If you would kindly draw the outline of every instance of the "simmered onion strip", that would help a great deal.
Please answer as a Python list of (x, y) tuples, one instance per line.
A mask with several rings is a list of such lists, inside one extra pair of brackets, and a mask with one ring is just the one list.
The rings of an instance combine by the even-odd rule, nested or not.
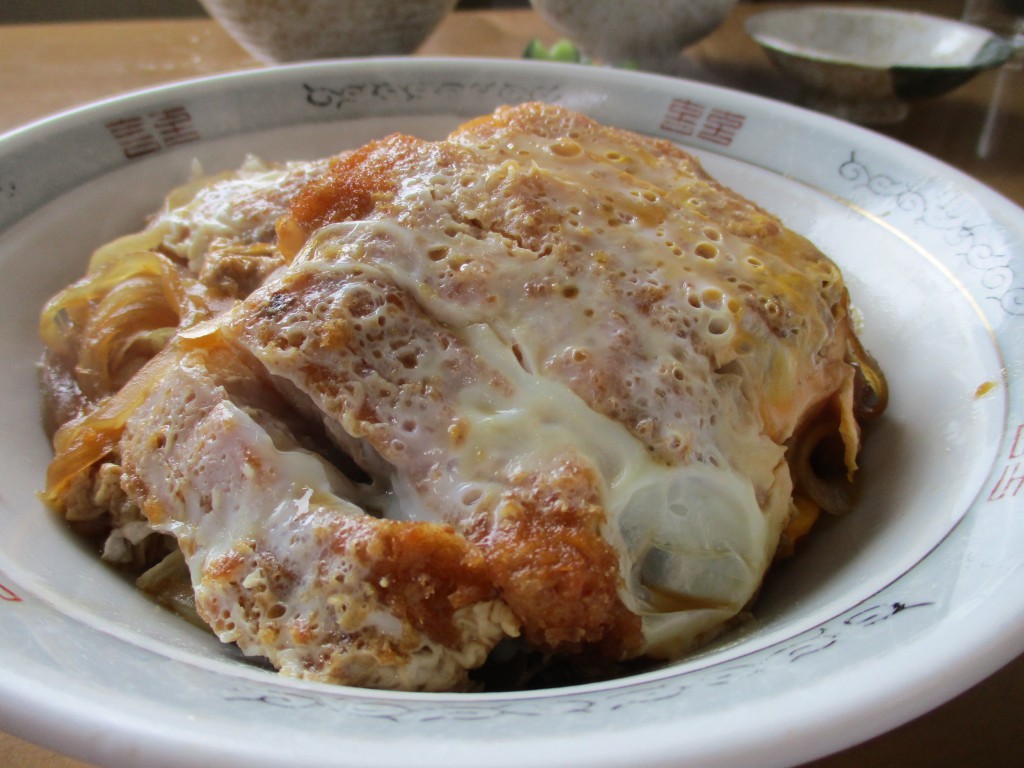
[(99, 404), (96, 408), (61, 426), (53, 437), (54, 457), (47, 470), (44, 500), (55, 509), (64, 509), (65, 495), (70, 491), (79, 475), (88, 473), (106, 457), (115, 452), (128, 417), (144, 400), (154, 381), (158, 380), (174, 365), (174, 360), (162, 354), (154, 358), (119, 391)]
[(846, 444), (837, 419), (823, 417), (814, 421), (796, 437), (790, 451), (789, 461), (796, 489), (812, 500), (822, 509), (833, 514), (842, 514), (848, 512), (854, 502), (854, 487), (849, 475), (845, 459)]
[(210, 315), (210, 309), (195, 286), (195, 282), (166, 257), (154, 252), (134, 252), (116, 260), (106, 261), (100, 268), (56, 296), (48, 304), (43, 314), (41, 332), (48, 346), (65, 359), (74, 360), (76, 378), (83, 392), (90, 400), (95, 401), (116, 391), (149, 359), (159, 351), (179, 326), (188, 327)]
[(196, 611), (195, 596), (187, 564), (180, 549), (176, 549), (138, 577), (136, 584), (139, 588), (151, 595), (155, 601), (187, 620), (194, 625), (203, 629), (210, 629)]
[(879, 417), (885, 410), (888, 403), (888, 386), (884, 375), (876, 360), (866, 351), (858, 338), (852, 334), (848, 337), (847, 361), (854, 370), (853, 412), (858, 420), (869, 420)]
[[(855, 334), (849, 333), (846, 340), (846, 361), (851, 370), (849, 378), (823, 410), (791, 439), (788, 452), (788, 460), (796, 489), (797, 511), (791, 515), (791, 522), (784, 535), (794, 541), (809, 531), (818, 514), (808, 515), (811, 505), (832, 514), (844, 514), (852, 508), (856, 497), (856, 490), (853, 479), (856, 470), (863, 424), (878, 417), (885, 411), (888, 401), (887, 382), (877, 362), (864, 348)], [(805, 525), (807, 529), (795, 536), (790, 535)]]

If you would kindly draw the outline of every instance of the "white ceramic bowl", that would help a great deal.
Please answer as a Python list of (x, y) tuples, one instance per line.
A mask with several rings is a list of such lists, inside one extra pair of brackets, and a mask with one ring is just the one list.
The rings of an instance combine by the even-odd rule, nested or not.
[(578, 45), (586, 55), (614, 64), (635, 64), (642, 69), (667, 70), (680, 51), (704, 38), (722, 24), (737, 0), (531, 0), (531, 4), (547, 22)]
[[(0, 137), (0, 396), (0, 722), (5, 730), (103, 766), (162, 768), (522, 768), (661, 768), (672, 765), (742, 768), (799, 764), (890, 729), (978, 682), (1024, 649), (1024, 210), (933, 158), (854, 125), (752, 95), (651, 74), (533, 62), (402, 58), (295, 64), (171, 85), (95, 104)], [(862, 338), (888, 374), (890, 408), (868, 438), (863, 458), (864, 496), (851, 515), (823, 521), (801, 553), (771, 573), (748, 624), (697, 654), (665, 668), (605, 683), (510, 693), (406, 694), (333, 687), (283, 678), (152, 603), (71, 534), (37, 497), (51, 453), (38, 416), (38, 315), (47, 297), (83, 273), (91, 249), (142, 224), (170, 187), (189, 178), (194, 158), (210, 173), (237, 166), (250, 151), (272, 161), (323, 156), (398, 131), (433, 139), (499, 104), (540, 99), (583, 111), (603, 122), (677, 142), (700, 156), (708, 171), (815, 241), (840, 264), (862, 318)], [(111, 128), (130, 118), (148, 141), (126, 140)]]
[(862, 123), (891, 123), (905, 118), (909, 101), (941, 95), (964, 83), (983, 70), (1000, 65), (1012, 55), (1012, 45), (989, 30), (949, 19), (920, 13), (876, 8), (820, 5), (769, 11), (752, 16), (746, 23), (747, 31), (764, 49), (774, 64), (803, 88), (802, 99), (808, 106)]
[(288, 62), (315, 59), (411, 53), (424, 41), (454, 7), (457, 0), (217, 0), (199, 0), (205, 9), (253, 56), (267, 63)]

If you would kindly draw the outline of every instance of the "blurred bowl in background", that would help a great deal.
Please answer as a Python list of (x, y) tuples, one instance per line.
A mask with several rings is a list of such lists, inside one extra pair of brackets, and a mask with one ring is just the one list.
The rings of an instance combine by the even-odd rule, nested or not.
[(587, 56), (613, 64), (630, 64), (646, 70), (667, 71), (683, 49), (707, 36), (723, 23), (737, 0), (530, 0), (532, 6), (551, 26), (577, 44)]
[(989, 30), (947, 18), (918, 13), (874, 8), (820, 5), (764, 12), (747, 19), (746, 32), (761, 45), (776, 67), (800, 85), (804, 105), (860, 123), (877, 124), (897, 122), (907, 116), (910, 101), (942, 95), (965, 83), (980, 72), (1003, 64), (1014, 53), (1011, 43)]
[(207, 12), (250, 54), (266, 63), (275, 63), (328, 58), (357, 57), (411, 53), (426, 39), (454, 7), (456, 0), (282, 0), (199, 0)]

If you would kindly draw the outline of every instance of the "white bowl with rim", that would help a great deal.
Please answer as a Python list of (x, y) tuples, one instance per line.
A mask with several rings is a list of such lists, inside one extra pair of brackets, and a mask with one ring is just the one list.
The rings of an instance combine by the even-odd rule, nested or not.
[[(931, 157), (854, 125), (746, 93), (642, 73), (524, 61), (397, 58), (308, 63), (209, 77), (106, 100), (0, 136), (0, 292), (0, 354), (6, 365), (0, 400), (0, 532), (0, 720), (5, 730), (99, 765), (249, 768), (477, 768), (658, 768), (679, 764), (726, 768), (795, 765), (876, 735), (954, 696), (1024, 651), (1024, 234), (1024, 209)], [(398, 131), (431, 139), (502, 103), (553, 101), (615, 126), (674, 141), (700, 157), (710, 173), (814, 240), (839, 264), (862, 317), (862, 339), (884, 368), (891, 384), (890, 409), (865, 442), (862, 503), (850, 515), (823, 521), (799, 556), (772, 570), (747, 625), (679, 663), (607, 682), (537, 690), (452, 694), (371, 691), (285, 679), (152, 603), (64, 527), (37, 499), (51, 451), (39, 421), (37, 322), (44, 299), (83, 273), (90, 249), (141, 226), (169, 188), (188, 179), (195, 159), (209, 172), (235, 167), (251, 152), (273, 161), (323, 156)], [(149, 138), (143, 146), (111, 128), (132, 117)]]

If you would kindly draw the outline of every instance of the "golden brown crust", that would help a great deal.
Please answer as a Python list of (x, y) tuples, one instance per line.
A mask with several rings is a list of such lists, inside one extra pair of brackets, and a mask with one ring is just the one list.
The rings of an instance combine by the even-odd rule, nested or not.
[(605, 511), (600, 505), (593, 471), (567, 460), (554, 463), (541, 473), (528, 473), (512, 478), (512, 487), (505, 495), (497, 511), (498, 521), (491, 531), (481, 526), (469, 534), (485, 553), (502, 596), (522, 622), (525, 639), (537, 648), (550, 653), (577, 653), (595, 649), (601, 657), (612, 660), (635, 656), (643, 641), (640, 618), (622, 604), (618, 555), (601, 534), (606, 521)]
[(420, 630), (436, 642), (446, 645), (458, 644), (460, 633), (454, 618), (455, 612), (472, 604), (495, 599), (498, 595), (488, 563), (480, 553), (450, 527), (426, 523), (413, 524), (382, 520), (375, 523), (375, 537), (359, 552), (368, 569), (367, 581), (374, 585), (382, 602), (394, 611), (395, 615)]
[(420, 139), (402, 134), (394, 134), (384, 139), (372, 142), (357, 150), (338, 157), (332, 162), (328, 173), (307, 185), (292, 201), (289, 211), (290, 221), (307, 236), (316, 229), (329, 223), (366, 218), (373, 210), (379, 200), (394, 194), (398, 180), (402, 178), (404, 165), (411, 159), (415, 159), (430, 146)]

